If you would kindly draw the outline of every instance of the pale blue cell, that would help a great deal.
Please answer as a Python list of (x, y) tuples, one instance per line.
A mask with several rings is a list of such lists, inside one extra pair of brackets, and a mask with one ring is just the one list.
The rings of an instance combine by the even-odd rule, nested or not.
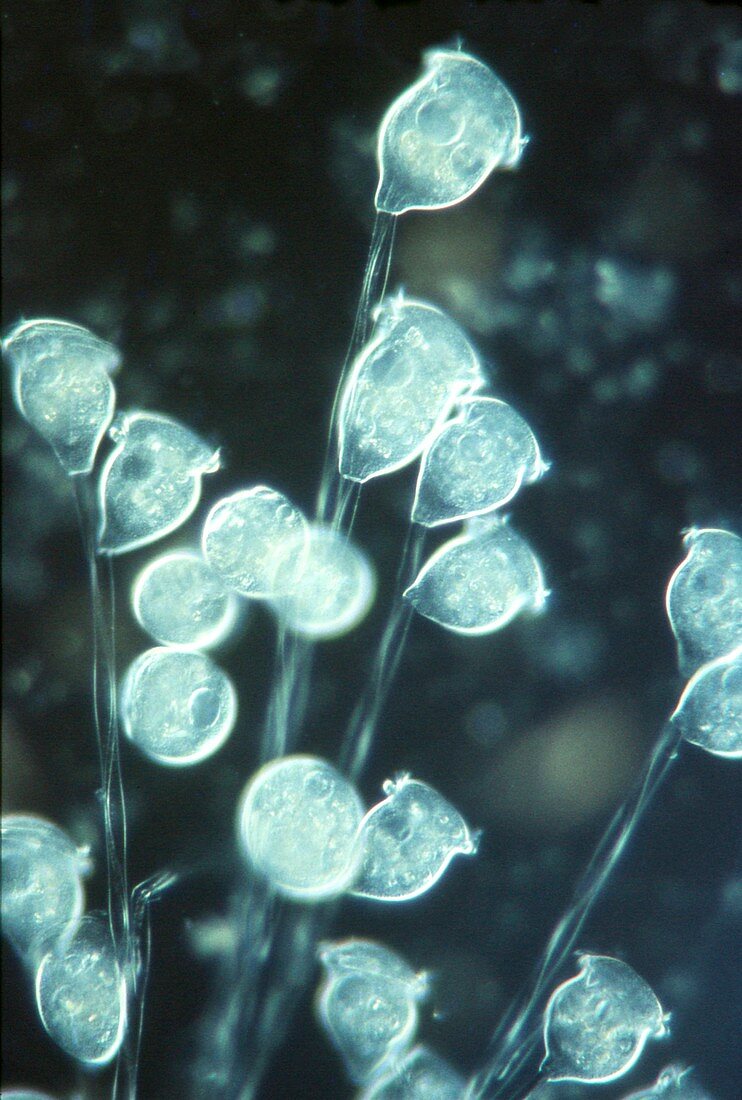
[(218, 501), (210, 510), (202, 530), (202, 551), (207, 561), (227, 587), (241, 596), (253, 599), (279, 598), (283, 592), (275, 577), (276, 563), (286, 545), (294, 554), (306, 536), (307, 524), (303, 514), (281, 493), (267, 486), (259, 485), (235, 493)]
[(372, 338), (355, 360), (341, 396), (339, 412), (339, 471), (346, 478), (358, 482), (395, 471), (415, 460), (459, 398), (480, 388), (485, 381), (477, 355), (463, 330), (442, 311), (427, 303), (407, 298), (401, 292), (384, 300), (377, 310)]
[(299, 900), (314, 902), (337, 896), (346, 891), (357, 874), (360, 858), (358, 830), (363, 814), (363, 807), (356, 789), (331, 765), (318, 757), (298, 755), (280, 758), (265, 765), (254, 775), (243, 792), (238, 811), (238, 835), (241, 848), (250, 866), (267, 880), (277, 893)]
[(622, 1100), (713, 1100), (712, 1096), (699, 1084), (692, 1069), (681, 1065), (673, 1064), (663, 1068), (654, 1084), (626, 1095)]
[(66, 1053), (81, 1063), (90, 1066), (100, 1066), (110, 1063), (119, 1050), (125, 1033), (127, 1014), (127, 987), (112, 941), (107, 918), (100, 914), (89, 914), (84, 917), (72, 939), (61, 943), (44, 957), (37, 970), (35, 985), (37, 1007), (42, 1024), (49, 1035)]
[(742, 645), (729, 654), (701, 666), (688, 683), (672, 716), (672, 720), (680, 729), (685, 740), (719, 756), (737, 759), (742, 758)]
[(432, 210), (452, 206), (473, 194), (495, 168), (511, 168), (520, 158), (524, 142), (520, 112), (514, 97), (491, 69), (469, 54), (457, 50), (431, 49), (423, 54), (424, 75), (394, 101), (382, 120), (378, 140), (379, 183), (376, 196), (376, 209), (395, 215), (414, 209)]
[(432, 527), (470, 518), (501, 508), (515, 496), (521, 486), (537, 480), (546, 470), (535, 435), (524, 419), (508, 403), (489, 397), (470, 397), (461, 400), (454, 418), (442, 424), (427, 446), (422, 459), (412, 514), (413, 522)]
[(426, 994), (428, 984), (426, 975), (417, 972), (398, 954), (385, 946), (374, 941), (361, 939), (349, 939), (330, 943), (322, 943), (318, 952), (319, 959), (328, 974), (338, 977), (345, 973), (360, 973), (382, 976), (403, 985), (418, 1000)]
[(156, 641), (164, 645), (206, 649), (219, 644), (228, 636), (237, 619), (237, 603), (235, 598), (225, 587), (218, 575), (199, 554), (187, 551), (165, 553), (154, 559), (137, 575), (132, 590), (132, 605), (135, 616), (141, 627)]
[(461, 1100), (465, 1096), (466, 1080), (445, 1060), (425, 1045), (417, 1045), (402, 1059), (374, 1081), (359, 1094), (358, 1100)]
[(445, 543), (428, 559), (413, 584), (403, 593), (418, 613), (456, 633), (471, 635), (482, 635), (502, 629), (520, 613), (541, 611), (548, 595), (540, 562), (527, 542), (506, 523), (492, 518), (470, 520), (463, 534)]
[(2, 929), (23, 959), (31, 963), (58, 941), (68, 939), (76, 929), (84, 909), (83, 878), (90, 872), (90, 862), (86, 851), (79, 850), (64, 831), (50, 822), (35, 816), (10, 814), (2, 817)]
[(385, 799), (370, 809), (363, 819), (360, 830), (363, 853), (361, 868), (352, 890), (355, 895), (385, 902), (401, 902), (410, 900), (426, 892), (440, 879), (453, 857), (458, 854), (471, 855), (476, 851), (477, 842), (460, 813), (441, 795), (430, 786), (405, 774), (383, 784)]
[(592, 1084), (605, 1083), (619, 1079), (636, 1064), (648, 1040), (662, 1038), (668, 1034), (668, 1019), (650, 986), (627, 964), (617, 958), (584, 954), (579, 957), (580, 973), (559, 986), (550, 997), (544, 1013), (544, 1041), (546, 1053), (540, 1070), (548, 1081), (571, 1081)]
[(86, 473), (92, 469), (98, 446), (113, 416), (115, 401), (115, 391), (109, 376), (118, 368), (121, 356), (117, 349), (82, 326), (54, 319), (37, 319), (18, 323), (3, 342), (2, 348), (11, 365), (14, 398), (19, 411), (51, 446), (64, 469), (70, 475)]
[(683, 675), (690, 676), (703, 664), (729, 653), (742, 643), (742, 539), (730, 531), (710, 528), (702, 529), (692, 528), (683, 537), (688, 552), (669, 580), (666, 596), (666, 606), (670, 624), (677, 641), (679, 666)]
[(124, 676), (121, 687), (121, 720), (125, 735), (154, 762), (172, 767), (184, 767), (198, 763), (211, 756), (225, 743), (235, 724), (237, 713), (237, 695), (230, 678), (206, 655), (192, 650), (170, 647), (153, 647), (136, 658)]
[(215, 472), (219, 467), (219, 452), (177, 421), (161, 415), (140, 411), (134, 411), (118, 416), (109, 433), (116, 446), (102, 469), (99, 486), (100, 519), (99, 546), (103, 552), (113, 555), (133, 550), (164, 537), (174, 531), (191, 516), (200, 498), (202, 474)]

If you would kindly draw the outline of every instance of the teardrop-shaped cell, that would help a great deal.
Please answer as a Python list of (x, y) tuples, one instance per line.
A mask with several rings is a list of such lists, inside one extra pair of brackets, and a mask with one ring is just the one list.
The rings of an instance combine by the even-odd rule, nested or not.
[(82, 326), (54, 319), (38, 319), (18, 324), (3, 342), (3, 353), (10, 361), (13, 373), (13, 395), (19, 411), (52, 447), (65, 471), (71, 475), (89, 472), (93, 466), (98, 446), (114, 415), (115, 391), (109, 375), (117, 369), (121, 358), (118, 350)]
[(524, 142), (519, 108), (513, 96), (491, 69), (475, 58), (461, 51), (435, 49), (424, 52), (424, 75), (393, 102), (382, 120), (378, 141), (379, 183), (376, 196), (376, 209), (396, 215), (412, 209), (440, 209), (461, 202), (477, 190), (495, 168), (512, 168), (520, 158)]
[(404, 959), (387, 947), (374, 941), (359, 939), (349, 939), (342, 941), (322, 944), (318, 952), (319, 959), (327, 973), (336, 976), (346, 973), (359, 973), (382, 976), (387, 979), (401, 984), (418, 1000), (425, 996), (428, 988), (427, 976), (423, 973), (416, 973)]
[(375, 573), (370, 558), (345, 536), (327, 527), (312, 524), (304, 535), (297, 535), (293, 541), (287, 540), (277, 553), (271, 575), (272, 589), (283, 594), (274, 599), (273, 606), (283, 625), (292, 632), (315, 639), (335, 638), (347, 633), (360, 623), (372, 605), (376, 589)]
[(320, 1021), (333, 1044), (341, 1055), (348, 1075), (355, 1084), (363, 1084), (371, 1080), (389, 1061), (399, 1058), (412, 1043), (417, 1029), (418, 1015), (416, 1002), (404, 985), (377, 973), (344, 972), (338, 975), (329, 975), (321, 986), (317, 1006)]
[(430, 527), (454, 522), (492, 511), (503, 506), (513, 498), (522, 485), (535, 481), (546, 470), (535, 435), (523, 418), (508, 403), (489, 397), (473, 397), (460, 400), (460, 409), (455, 418), (444, 423), (429, 443), (423, 455), (412, 514), (412, 521)]
[(427, 1047), (420, 1045), (411, 1050), (406, 1056), (375, 1080), (358, 1095), (358, 1100), (461, 1100), (465, 1095), (466, 1081), (448, 1062)]
[(241, 845), (250, 865), (266, 878), (277, 892), (300, 900), (313, 901), (343, 894), (357, 873), (360, 859), (358, 832), (364, 809), (355, 788), (330, 764), (319, 758), (308, 756), (289, 756), (268, 763), (255, 774), (244, 791), (238, 813), (238, 830)]
[(194, 510), (200, 497), (202, 474), (216, 472), (219, 466), (219, 453), (177, 421), (157, 414), (137, 411), (119, 416), (109, 432), (116, 445), (103, 467), (99, 487), (101, 522), (99, 545), (101, 550), (112, 555), (127, 552), (165, 537), (187, 520)]
[(222, 746), (233, 729), (237, 713), (236, 692), (228, 675), (205, 655), (191, 650), (166, 647), (156, 647), (143, 652), (128, 669), (121, 686), (121, 719), (125, 734), (141, 751), (158, 763), (175, 767), (189, 766), (208, 758)]
[(689, 552), (672, 575), (666, 592), (666, 605), (670, 624), (677, 641), (679, 667), (684, 675), (691, 676), (701, 665), (730, 652), (742, 643), (742, 539), (733, 533), (722, 529), (694, 529), (688, 531), (683, 539)]
[(417, 458), (459, 397), (480, 388), (484, 381), (477, 355), (464, 332), (442, 311), (424, 302), (407, 299), (400, 293), (384, 300), (376, 312), (376, 325), (372, 338), (355, 360), (342, 394), (339, 415), (339, 471), (345, 477), (358, 483), (400, 469)]
[(680, 727), (684, 739), (716, 755), (731, 758), (742, 758), (742, 645), (730, 654), (702, 666), (690, 680), (682, 694), (671, 720)]
[(406, 901), (423, 894), (437, 882), (454, 856), (458, 854), (473, 854), (476, 850), (476, 842), (459, 812), (442, 796), (427, 784), (403, 775), (384, 784), (386, 798), (368, 811), (363, 820), (360, 833), (363, 850), (361, 869), (352, 891), (355, 895), (391, 902)]
[(579, 957), (580, 973), (558, 987), (549, 999), (544, 1016), (544, 1040), (546, 1052), (541, 1069), (548, 1081), (580, 1081), (586, 1083), (601, 1083), (616, 1080), (629, 1071), (639, 1058), (648, 1039), (667, 1035), (667, 1019), (657, 998), (647, 983), (627, 964), (616, 958), (584, 954)]
[(126, 982), (117, 960), (107, 921), (102, 915), (92, 914), (84, 916), (72, 940), (47, 954), (40, 964), (36, 976), (36, 1002), (41, 1021), (50, 1037), (68, 1054), (83, 1064), (100, 1066), (109, 1063), (115, 1056), (121, 1044), (126, 1028), (127, 1004)]
[(141, 627), (161, 644), (205, 649), (218, 644), (226, 638), (235, 623), (237, 615), (237, 600), (225, 587), (220, 578), (201, 556), (192, 552), (182, 551), (162, 554), (149, 563), (139, 574), (132, 589), (132, 603), (135, 616)]
[(284, 495), (269, 487), (260, 485), (233, 494), (218, 501), (211, 509), (204, 524), (202, 535), (202, 551), (208, 562), (228, 587), (243, 597), (262, 599), (278, 597), (282, 592), (276, 588), (274, 575), (276, 558), (286, 542), (293, 548), (306, 536), (306, 521), (303, 515)]
[(44, 819), (29, 815), (3, 815), (2, 820), (2, 930), (22, 957), (32, 964), (56, 942), (70, 937), (76, 929), (84, 909), (84, 891), (82, 879), (90, 871), (90, 864), (86, 853), (78, 849), (64, 831)]
[(481, 635), (500, 630), (521, 612), (542, 610), (548, 594), (540, 564), (527, 542), (504, 522), (472, 521), (464, 534), (449, 541), (437, 550), (423, 567), (415, 581), (404, 594), (418, 613), (457, 633), (472, 635)]
[(674, 1064), (664, 1068), (653, 1085), (632, 1092), (624, 1097), (623, 1100), (713, 1100), (712, 1096), (702, 1087), (694, 1077), (693, 1070), (685, 1066)]

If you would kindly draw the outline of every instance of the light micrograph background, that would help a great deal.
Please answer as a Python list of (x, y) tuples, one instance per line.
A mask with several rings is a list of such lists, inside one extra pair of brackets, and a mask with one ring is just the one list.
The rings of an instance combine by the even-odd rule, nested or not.
[[(662, 597), (688, 525), (739, 527), (737, 472), (742, 365), (733, 345), (742, 278), (734, 262), (739, 157), (734, 128), (742, 86), (742, 25), (736, 9), (688, 2), (344, 4), (145, 0), (113, 5), (12, 0), (5, 5), (4, 324), (44, 314), (81, 322), (123, 347), (118, 404), (173, 414), (223, 450), (224, 469), (205, 484), (205, 504), (241, 485), (268, 482), (310, 509), (321, 468), (332, 397), (352, 324), (373, 217), (375, 129), (386, 106), (417, 74), (421, 49), (461, 39), (514, 90), (531, 140), (517, 172), (499, 174), (459, 209), (401, 218), (390, 283), (448, 309), (475, 339), (500, 397), (512, 402), (534, 428), (554, 469), (514, 505), (514, 522), (540, 554), (552, 594), (546, 614), (488, 638), (457, 638), (422, 620), (415, 621), (363, 784), (369, 804), (384, 778), (404, 768), (443, 791), (484, 834), (477, 858), (455, 862), (436, 891), (410, 904), (384, 908), (350, 900), (341, 910), (336, 933), (376, 936), (436, 975), (422, 1037), (466, 1072), (480, 1066), (497, 1016), (522, 987), (583, 863), (682, 690)], [(740, 781), (734, 765), (687, 747), (579, 942), (582, 948), (623, 958), (649, 981), (673, 1016), (673, 1037), (649, 1051), (631, 1076), (600, 1096), (621, 1096), (673, 1059), (692, 1064), (716, 1100), (734, 1100), (741, 1081), (738, 1042), (742, 886), (738, 860)], [(4, 809), (47, 815), (102, 859), (89, 685), (91, 654), (85, 578), (69, 489), (52, 456), (4, 402)], [(259, 726), (271, 676), (272, 632), (268, 617), (255, 612), (219, 658), (237, 682), (241, 714), (230, 742), (214, 758), (189, 770), (161, 770), (125, 747), (132, 882), (178, 860), (205, 868), (157, 906), (140, 1093), (151, 1100), (188, 1094), (202, 1008), (210, 994), (219, 917), (227, 908), (236, 798), (255, 765)], [(355, 635), (321, 646), (303, 745), (332, 758), (389, 605), (413, 484), (409, 471), (367, 488), (356, 533), (377, 564), (377, 610)], [(40, 1030), (26, 979), (4, 946), (3, 1081), (105, 1096), (107, 1077), (82, 1082)], [(313, 1018), (309, 990), (263, 1095), (348, 1097), (352, 1090)], [(117, 561), (120, 668), (147, 644), (127, 609), (131, 579), (150, 555), (146, 550)], [(166, 545), (183, 546), (196, 537), (197, 520)], [(89, 905), (104, 903), (100, 874), (90, 882)]]

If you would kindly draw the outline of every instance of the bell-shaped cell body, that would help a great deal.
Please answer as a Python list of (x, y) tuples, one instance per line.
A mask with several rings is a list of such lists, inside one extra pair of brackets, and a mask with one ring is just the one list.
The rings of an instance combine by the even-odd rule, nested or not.
[(579, 957), (580, 973), (557, 988), (548, 1002), (544, 1016), (544, 1039), (546, 1054), (541, 1069), (548, 1081), (576, 1081), (595, 1084), (616, 1080), (630, 1070), (638, 1060), (648, 1039), (667, 1035), (666, 1017), (658, 1000), (649, 986), (630, 966), (615, 958), (585, 954)]
[(361, 869), (352, 891), (355, 895), (391, 902), (407, 901), (424, 893), (437, 882), (454, 856), (458, 854), (473, 854), (476, 850), (476, 842), (459, 812), (442, 796), (426, 784), (403, 775), (396, 779), (386, 781), (383, 788), (387, 797), (368, 811), (363, 820), (360, 832), (363, 849)]
[(216, 472), (219, 466), (219, 454), (189, 429), (168, 417), (135, 410), (118, 418), (109, 432), (116, 445), (101, 471), (99, 494), (101, 515), (100, 550), (112, 555), (127, 552), (162, 538), (174, 531), (190, 517), (200, 498), (202, 474)]
[(273, 598), (282, 594), (274, 585), (275, 560), (286, 542), (293, 547), (305, 536), (307, 524), (304, 516), (284, 495), (267, 486), (255, 486), (219, 500), (211, 509), (204, 524), (202, 535), (202, 551), (209, 564), (218, 573), (225, 585), (242, 596), (255, 599)]
[(543, 608), (548, 594), (540, 564), (527, 542), (504, 522), (476, 520), (469, 524), (464, 534), (447, 542), (435, 552), (423, 567), (415, 581), (404, 593), (417, 612), (454, 632), (467, 635), (483, 635), (502, 629), (522, 611), (537, 612)]
[(376, 196), (377, 210), (397, 215), (413, 209), (433, 210), (451, 206), (465, 199), (477, 190), (495, 168), (511, 168), (519, 161), (524, 143), (520, 111), (512, 95), (492, 70), (472, 56), (460, 51), (433, 49), (423, 55), (424, 75), (394, 102), (382, 120), (378, 141), (379, 183)]
[(690, 529), (683, 539), (689, 552), (672, 575), (666, 593), (667, 614), (678, 645), (678, 659), (681, 672), (690, 677), (701, 665), (730, 652), (742, 643), (742, 539), (731, 532), (719, 529)]
[(506, 402), (486, 397), (471, 397), (460, 402), (460, 410), (454, 419), (443, 424), (426, 449), (421, 465), (412, 515), (413, 522), (432, 527), (474, 517), (502, 507), (514, 497), (521, 485), (535, 481), (546, 470), (536, 438), (525, 420)]
[(89, 872), (90, 866), (86, 853), (79, 850), (60, 828), (41, 818), (21, 815), (5, 815), (2, 819), (2, 930), (24, 960), (35, 966), (41, 956), (57, 942), (69, 939), (76, 929), (84, 909), (83, 876)]
[(227, 637), (237, 619), (237, 600), (225, 587), (220, 578), (202, 557), (195, 553), (183, 551), (163, 554), (154, 559), (138, 574), (132, 590), (132, 603), (135, 616), (141, 627), (156, 641), (164, 645), (207, 649), (220, 643)]
[(684, 739), (718, 756), (742, 759), (742, 645), (729, 654), (702, 666), (690, 680), (682, 694), (672, 719), (680, 728)]
[(318, 957), (328, 976), (338, 977), (350, 973), (359, 973), (374, 976), (380, 976), (403, 986), (415, 1000), (421, 1000), (426, 994), (428, 987), (427, 976), (423, 973), (416, 973), (404, 959), (388, 948), (374, 941), (359, 939), (350, 939), (331, 943), (324, 943), (320, 946)]
[(311, 902), (339, 895), (347, 889), (357, 874), (360, 858), (358, 830), (363, 814), (363, 807), (355, 788), (330, 764), (319, 758), (307, 756), (288, 756), (269, 763), (259, 770), (246, 787), (239, 806), (238, 829), (240, 843), (250, 865), (267, 879), (276, 892), (297, 899)]
[(102, 915), (92, 914), (84, 917), (74, 937), (46, 955), (40, 964), (36, 976), (36, 1002), (41, 1021), (51, 1038), (67, 1053), (81, 1063), (92, 1066), (106, 1065), (114, 1058), (121, 1044), (126, 1028), (127, 1004), (126, 982), (117, 960), (107, 921)]
[(114, 415), (115, 391), (109, 376), (120, 365), (120, 354), (115, 347), (97, 337), (84, 327), (59, 320), (39, 319), (18, 324), (3, 342), (3, 352), (9, 360), (13, 371), (13, 394), (20, 412), (51, 446), (65, 471), (71, 475), (86, 473), (92, 469), (98, 446)]
[(274, 598), (273, 605), (283, 625), (294, 633), (314, 639), (331, 639), (347, 633), (360, 623), (372, 605), (376, 589), (375, 573), (370, 559), (345, 536), (327, 527), (315, 525), (282, 545), (273, 564), (272, 587), (283, 595)]
[(342, 1058), (349, 1076), (355, 1084), (363, 1084), (371, 1080), (385, 1064), (400, 1057), (411, 1045), (417, 1029), (418, 1017), (416, 1000), (406, 985), (379, 973), (345, 971), (328, 974), (319, 992), (317, 1011), (323, 1027)]
[(125, 734), (143, 752), (157, 763), (174, 767), (188, 766), (206, 759), (222, 746), (231, 732), (237, 716), (236, 693), (229, 677), (206, 655), (190, 650), (156, 646), (144, 652), (129, 667), (121, 685), (121, 718)]
[(425, 1046), (419, 1045), (411, 1050), (404, 1058), (392, 1066), (387, 1073), (380, 1076), (359, 1094), (358, 1100), (461, 1100), (465, 1095), (466, 1081), (449, 1063)]
[(355, 360), (342, 394), (339, 415), (339, 471), (345, 478), (359, 482), (400, 469), (417, 458), (442, 421), (447, 417), (457, 399), (481, 387), (484, 381), (477, 355), (465, 334), (445, 313), (423, 302), (407, 299), (401, 294), (386, 299), (377, 310), (374, 335)]
[(679, 1065), (669, 1065), (662, 1070), (654, 1084), (646, 1088), (635, 1091), (625, 1096), (622, 1100), (714, 1100), (711, 1096), (695, 1079), (690, 1068)]

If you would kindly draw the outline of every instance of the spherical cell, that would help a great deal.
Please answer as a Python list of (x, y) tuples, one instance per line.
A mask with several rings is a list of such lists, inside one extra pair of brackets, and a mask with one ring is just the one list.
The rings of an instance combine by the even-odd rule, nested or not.
[(239, 806), (238, 824), (240, 843), (251, 866), (266, 878), (277, 892), (294, 898), (312, 901), (339, 895), (350, 885), (358, 869), (360, 858), (358, 830), (363, 814), (363, 806), (355, 789), (333, 766), (318, 758), (307, 756), (289, 756), (269, 763), (259, 770), (246, 787)]
[(237, 710), (236, 692), (228, 676), (204, 654), (184, 649), (155, 647), (142, 654), (132, 663), (123, 680), (121, 692), (121, 717), (126, 736), (154, 761), (171, 766), (186, 766), (205, 760), (222, 746), (234, 726)]
[(678, 724), (686, 740), (716, 755), (729, 758), (742, 758), (742, 645), (730, 654), (701, 666), (688, 683), (671, 719)]
[(235, 622), (237, 606), (235, 598), (226, 590), (219, 577), (198, 554), (187, 552), (175, 552), (161, 555), (144, 568), (135, 581), (132, 593), (133, 610), (140, 626), (162, 645), (205, 649), (218, 644), (228, 635)]

